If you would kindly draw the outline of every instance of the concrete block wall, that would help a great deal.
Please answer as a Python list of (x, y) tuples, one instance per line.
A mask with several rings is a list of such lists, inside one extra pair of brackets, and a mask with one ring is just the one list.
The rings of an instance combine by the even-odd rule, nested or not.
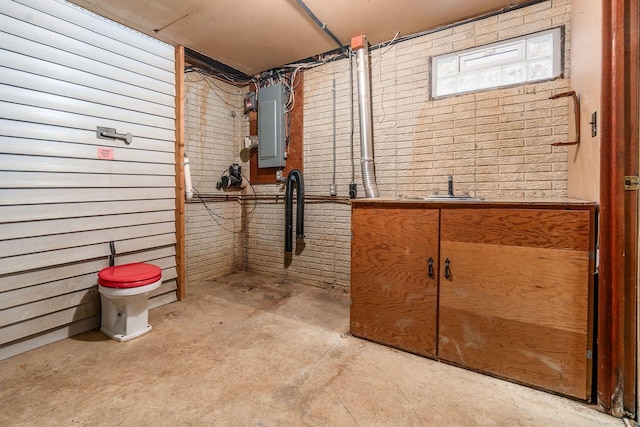
[[(248, 121), (242, 110), (242, 98), (246, 91), (217, 80), (208, 79), (196, 73), (187, 73), (185, 77), (185, 154), (189, 156), (193, 187), (203, 195), (214, 195), (223, 194), (214, 187), (223, 173), (232, 163), (239, 163), (240, 140), (248, 133)], [(243, 268), (242, 233), (242, 209), (238, 202), (205, 201), (206, 205), (195, 199), (185, 205), (185, 217), (186, 285), (233, 272)], [(248, 169), (242, 172), (248, 176)]]

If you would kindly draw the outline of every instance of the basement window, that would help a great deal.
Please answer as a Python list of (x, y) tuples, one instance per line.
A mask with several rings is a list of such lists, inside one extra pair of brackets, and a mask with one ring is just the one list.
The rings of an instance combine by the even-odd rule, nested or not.
[(562, 75), (562, 32), (560, 27), (479, 47), (433, 57), (432, 62), (432, 91), (433, 97), (438, 97), (537, 81), (554, 79)]

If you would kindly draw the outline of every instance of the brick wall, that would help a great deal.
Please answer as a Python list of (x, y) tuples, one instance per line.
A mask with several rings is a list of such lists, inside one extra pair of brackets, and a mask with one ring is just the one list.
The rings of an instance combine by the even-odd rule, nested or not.
[[(568, 139), (569, 124), (574, 119), (569, 116), (567, 99), (549, 100), (550, 95), (569, 90), (569, 36), (570, 1), (564, 0), (546, 2), (500, 15), (436, 32), (391, 46), (372, 50), (370, 57), (371, 66), (374, 151), (377, 181), (381, 196), (394, 197), (411, 194), (430, 194), (434, 191), (447, 192), (447, 176), (453, 175), (457, 191), (488, 198), (515, 197), (566, 197), (568, 160), (566, 147), (552, 147), (551, 143)], [(565, 24), (565, 78), (432, 100), (430, 92), (430, 57), (551, 28)], [(338, 187), (345, 195), (351, 168), (348, 153), (348, 60), (332, 63), (305, 73), (305, 168), (310, 186), (316, 191), (328, 192), (331, 175), (330, 155), (332, 142), (332, 90), (334, 77), (337, 85), (338, 144)], [(359, 131), (356, 123), (356, 153), (359, 160)], [(356, 166), (357, 183), (361, 183), (359, 162)]]
[[(192, 180), (194, 188), (203, 195), (212, 194), (223, 194), (214, 187), (221, 175), (233, 163), (238, 163), (240, 142), (248, 130), (248, 122), (241, 109), (242, 96), (246, 91), (216, 80), (207, 80), (194, 72), (185, 75), (185, 152), (190, 161)], [(241, 232), (242, 217), (241, 205), (237, 202), (228, 202), (206, 201), (206, 206), (196, 199), (185, 205), (185, 218), (186, 284), (230, 273), (243, 267), (242, 237)]]
[[(568, 98), (549, 101), (549, 95), (569, 90), (570, 0), (554, 0), (436, 32), (371, 51), (373, 129), (376, 175), (381, 197), (390, 197), (447, 192), (447, 176), (454, 175), (455, 191), (488, 198), (517, 197), (564, 197), (567, 189), (567, 148), (552, 147), (551, 143), (567, 139), (569, 130)], [(304, 250), (288, 259), (284, 255), (284, 206), (281, 198), (276, 202), (272, 200), (244, 206), (245, 231), (242, 236), (242, 253), (237, 256), (239, 266), (315, 285), (348, 288), (350, 265), (350, 207), (340, 203), (310, 203), (306, 205)], [(565, 24), (565, 76), (561, 79), (432, 100), (430, 93), (430, 57), (551, 28)], [(351, 148), (355, 157), (355, 179), (360, 197), (365, 194), (361, 182), (357, 98), (354, 93), (354, 145), (350, 144), (351, 136), (349, 78), (349, 60), (339, 60), (305, 72), (304, 131), (304, 175), (306, 194), (327, 196), (333, 179), (334, 113), (334, 92), (335, 96), (335, 123), (336, 181), (339, 196), (347, 196), (352, 174)], [(259, 194), (284, 194), (284, 185), (263, 185), (255, 187)], [(232, 149), (225, 160), (235, 158)], [(220, 171), (227, 165), (222, 161)]]

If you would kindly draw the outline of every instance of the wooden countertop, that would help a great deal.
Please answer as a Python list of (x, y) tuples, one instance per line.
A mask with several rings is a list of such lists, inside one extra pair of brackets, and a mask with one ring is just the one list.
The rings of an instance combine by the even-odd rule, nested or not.
[(519, 199), (515, 198), (495, 199), (480, 200), (474, 199), (469, 200), (461, 199), (456, 200), (430, 199), (425, 200), (408, 197), (400, 198), (370, 198), (352, 199), (351, 204), (358, 207), (384, 205), (388, 207), (393, 206), (400, 207), (410, 205), (424, 205), (425, 207), (442, 208), (540, 208), (567, 209), (578, 209), (593, 208), (597, 207), (597, 202), (570, 198), (537, 198)]

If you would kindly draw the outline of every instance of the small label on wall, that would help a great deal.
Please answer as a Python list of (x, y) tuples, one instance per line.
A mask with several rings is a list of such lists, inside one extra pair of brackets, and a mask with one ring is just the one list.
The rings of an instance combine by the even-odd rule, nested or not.
[(112, 160), (114, 159), (113, 148), (98, 147), (98, 159), (108, 160)]

